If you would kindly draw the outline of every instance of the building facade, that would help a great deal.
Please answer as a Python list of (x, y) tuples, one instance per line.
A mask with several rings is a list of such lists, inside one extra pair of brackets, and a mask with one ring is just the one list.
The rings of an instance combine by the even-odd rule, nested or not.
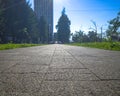
[(40, 17), (43, 16), (44, 16), (46, 20), (48, 25), (49, 35), (49, 41), (52, 41), (53, 35), (53, 0), (34, 0), (34, 10), (39, 20), (40, 20)]

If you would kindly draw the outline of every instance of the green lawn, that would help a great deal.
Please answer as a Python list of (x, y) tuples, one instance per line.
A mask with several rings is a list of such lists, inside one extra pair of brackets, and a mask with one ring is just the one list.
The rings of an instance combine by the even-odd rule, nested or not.
[(40, 46), (44, 44), (14, 44), (8, 43), (10, 44), (0, 44), (0, 50), (4, 50), (17, 48), (22, 48), (26, 47), (39, 46)]
[(94, 48), (98, 48), (102, 49), (111, 50), (120, 51), (120, 42), (95, 42), (93, 43), (72, 43), (69, 45), (80, 46), (89, 47)]

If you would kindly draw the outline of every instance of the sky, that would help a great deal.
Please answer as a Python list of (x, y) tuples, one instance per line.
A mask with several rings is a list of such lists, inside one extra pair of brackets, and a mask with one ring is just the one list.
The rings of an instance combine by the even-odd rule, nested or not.
[[(82, 30), (87, 33), (87, 32), (92, 29), (89, 28), (94, 28), (94, 26), (92, 22), (93, 21), (95, 21), (98, 28), (98, 32), (100, 32), (100, 27), (103, 27), (104, 30), (107, 29), (108, 24), (108, 20), (109, 21), (117, 16), (117, 14), (120, 10), (120, 0), (54, 0), (54, 32), (56, 32), (57, 31), (55, 27), (56, 26), (59, 19), (61, 15), (62, 10), (65, 6), (66, 10), (66, 13), (68, 17), (71, 22), (71, 27), (70, 25), (71, 31), (71, 33), (74, 33), (76, 31)], [(33, 7), (33, 0), (30, 0), (31, 5), (32, 3), (32, 9)]]

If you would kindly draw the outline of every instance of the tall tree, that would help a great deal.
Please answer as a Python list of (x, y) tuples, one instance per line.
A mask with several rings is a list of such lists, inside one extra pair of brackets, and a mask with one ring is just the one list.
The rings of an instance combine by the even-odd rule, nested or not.
[(49, 33), (48, 34), (49, 27), (44, 16), (41, 16), (40, 19), (40, 39), (42, 40), (39, 40), (43, 43), (48, 43)]
[(63, 43), (69, 43), (70, 33), (70, 27), (71, 23), (68, 17), (65, 12), (65, 7), (62, 11), (62, 14), (58, 21), (58, 25), (57, 23), (56, 27), (58, 35), (58, 40), (62, 42)]
[(40, 35), (38, 34), (40, 34), (39, 25), (39, 21), (36, 16), (33, 10), (32, 9), (31, 7), (30, 9), (29, 3), (30, 2), (26, 3), (26, 9), (25, 7), (26, 11), (26, 12), (25, 16), (26, 20), (25, 24), (24, 33), (26, 33), (26, 41), (30, 43), (39, 43), (38, 40), (40, 39)]
[(29, 2), (26, 2), (26, 0), (0, 0), (0, 10), (1, 8), (0, 13), (0, 37), (1, 43), (6, 43), (10, 41), (12, 41), (14, 43), (29, 43), (31, 42), (36, 43), (38, 38), (40, 37), (38, 37), (39, 31), (38, 22), (35, 15), (33, 11), (30, 7)]
[(4, 38), (5, 26), (5, 20), (3, 12), (4, 6), (2, 3), (2, 1), (0, 0), (0, 43), (3, 43)]

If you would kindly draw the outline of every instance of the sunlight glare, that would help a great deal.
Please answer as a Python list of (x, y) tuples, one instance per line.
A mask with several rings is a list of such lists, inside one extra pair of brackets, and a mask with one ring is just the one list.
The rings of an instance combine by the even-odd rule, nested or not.
[(57, 3), (66, 3), (70, 0), (53, 0)]
[(62, 0), (55, 0), (56, 3), (62, 3), (64, 1)]

